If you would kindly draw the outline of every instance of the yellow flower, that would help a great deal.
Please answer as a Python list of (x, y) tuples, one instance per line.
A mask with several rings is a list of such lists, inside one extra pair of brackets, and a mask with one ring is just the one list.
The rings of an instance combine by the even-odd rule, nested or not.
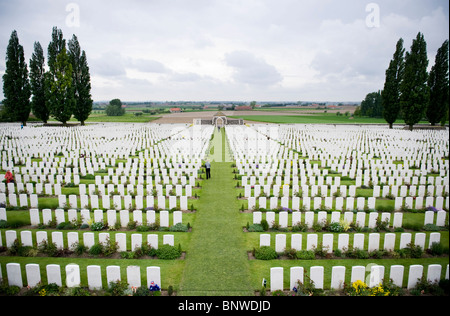
[(358, 280), (352, 283), (352, 287), (355, 289), (356, 293), (356, 294), (360, 294), (361, 291), (365, 289), (367, 289), (367, 285), (362, 281), (360, 280)]

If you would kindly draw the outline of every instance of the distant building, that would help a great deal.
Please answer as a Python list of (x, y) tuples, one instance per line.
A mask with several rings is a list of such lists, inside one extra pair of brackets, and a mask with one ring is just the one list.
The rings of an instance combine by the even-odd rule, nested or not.
[(194, 119), (193, 121), (194, 125), (213, 125), (217, 127), (223, 127), (227, 125), (243, 125), (245, 120), (241, 119), (234, 119), (226, 117), (226, 116), (223, 112), (219, 111), (214, 115), (212, 119)]
[(181, 108), (171, 108), (170, 111), (170, 113), (181, 113), (181, 111), (182, 113)]

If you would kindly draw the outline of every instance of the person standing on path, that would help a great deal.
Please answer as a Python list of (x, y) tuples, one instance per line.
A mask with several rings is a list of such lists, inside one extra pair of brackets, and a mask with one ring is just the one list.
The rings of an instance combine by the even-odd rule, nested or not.
[(211, 178), (210, 169), (211, 169), (211, 165), (209, 161), (210, 160), (206, 160), (205, 164), (206, 174), (206, 179), (207, 179)]

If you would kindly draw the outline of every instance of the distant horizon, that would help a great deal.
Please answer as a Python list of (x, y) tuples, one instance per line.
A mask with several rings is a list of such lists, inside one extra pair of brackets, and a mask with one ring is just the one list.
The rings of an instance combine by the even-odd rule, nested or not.
[[(362, 102), (360, 101), (311, 101), (307, 100), (303, 101), (285, 101), (281, 100), (277, 101), (252, 100), (251, 101), (231, 100), (182, 100), (138, 100), (140, 101), (124, 100), (118, 98), (123, 103), (133, 103), (137, 104), (144, 103), (250, 103), (254, 101), (258, 103), (262, 103), (269, 104), (271, 103), (276, 104), (282, 103), (291, 104), (295, 104), (299, 102), (306, 103), (319, 103), (336, 104), (340, 103), (345, 104), (357, 104)], [(115, 98), (107, 100), (94, 100), (94, 103), (102, 103), (109, 102)]]

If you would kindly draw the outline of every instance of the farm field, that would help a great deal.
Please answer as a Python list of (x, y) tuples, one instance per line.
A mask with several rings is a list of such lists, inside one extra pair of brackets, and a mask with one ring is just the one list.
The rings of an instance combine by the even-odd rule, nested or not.
[[(378, 124), (382, 125), (386, 124), (385, 120), (381, 118), (357, 117), (352, 117), (343, 115), (337, 117), (335, 113), (316, 113), (297, 115), (280, 115), (279, 111), (277, 115), (260, 115), (256, 114), (248, 115), (240, 115), (236, 112), (230, 117), (243, 119), (247, 121), (281, 124)], [(404, 125), (404, 121), (399, 120), (396, 124)], [(272, 112), (266, 111), (270, 114)], [(421, 122), (426, 124), (428, 122)]]
[[(371, 279), (373, 266), (384, 266), (383, 278), (389, 278), (392, 266), (404, 266), (400, 287), (407, 288), (410, 282), (409, 270), (422, 265), (422, 275), (428, 278), (428, 267), (441, 266), (439, 278), (444, 278), (448, 270), (448, 184), (449, 154), (448, 131), (416, 131), (390, 130), (385, 126), (267, 125), (227, 126), (219, 131), (212, 126), (194, 126), (188, 124), (105, 123), (71, 128), (28, 126), (22, 130), (14, 124), (1, 124), (0, 129), (2, 166), (1, 179), (9, 169), (14, 175), (15, 183), (2, 183), (0, 187), (0, 221), (0, 269), (3, 280), (9, 280), (7, 264), (19, 263), (23, 287), (32, 282), (25, 268), (29, 264), (38, 264), (42, 283), (48, 282), (47, 265), (60, 265), (63, 285), (68, 277), (64, 267), (73, 263), (80, 267), (80, 286), (89, 287), (89, 266), (100, 266), (100, 284), (104, 291), (109, 283), (108, 266), (117, 266), (123, 281), (137, 282), (129, 267), (139, 266), (138, 284), (148, 285), (147, 267), (159, 267), (161, 288), (165, 294), (172, 288), (177, 296), (245, 296), (260, 295), (262, 280), (267, 280), (267, 292), (272, 286), (271, 268), (283, 268), (282, 290), (290, 292), (290, 268), (301, 267), (309, 278), (312, 267), (323, 266), (322, 288), (333, 296), (333, 267), (346, 267), (342, 282), (351, 283), (353, 266), (364, 266), (364, 281)], [(71, 247), (75, 235), (80, 244), (93, 243), (78, 256)], [(58, 250), (44, 252), (38, 242), (44, 235), (49, 244), (56, 243)], [(204, 161), (211, 160), (211, 179), (205, 179)], [(262, 258), (258, 255), (263, 249), (275, 256)], [(120, 249), (110, 250), (115, 241)], [(30, 248), (20, 247), (31, 241)], [(168, 260), (167, 253), (176, 254)]]

